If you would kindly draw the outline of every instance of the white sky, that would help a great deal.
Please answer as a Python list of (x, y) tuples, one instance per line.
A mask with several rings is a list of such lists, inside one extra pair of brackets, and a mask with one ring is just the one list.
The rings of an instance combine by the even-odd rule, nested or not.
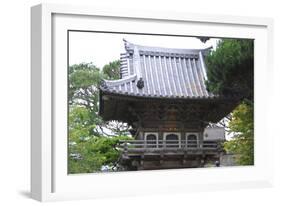
[(148, 46), (164, 47), (173, 48), (195, 49), (199, 49), (206, 48), (213, 45), (214, 49), (218, 40), (219, 39), (211, 39), (204, 44), (198, 38), (192, 37), (180, 37), (164, 36), (146, 35), (124, 34), (103, 33), (87, 32), (70, 32), (69, 37), (69, 63), (70, 65), (82, 63), (82, 62), (87, 63), (93, 62), (93, 64), (100, 68), (112, 61), (120, 59), (120, 53), (124, 52), (124, 47), (123, 38), (132, 43)]

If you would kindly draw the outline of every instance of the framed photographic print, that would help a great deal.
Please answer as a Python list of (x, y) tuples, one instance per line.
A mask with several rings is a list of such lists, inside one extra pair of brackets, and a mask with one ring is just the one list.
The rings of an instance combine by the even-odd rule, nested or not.
[(31, 8), (32, 72), (32, 111), (31, 192), (33, 198), (42, 201), (120, 196), (125, 195), (207, 190), (250, 187), (264, 187), (272, 185), (272, 145), (273, 137), (269, 131), (270, 127), (266, 112), (270, 104), (269, 98), (264, 98), (272, 86), (270, 80), (272, 76), (272, 20), (264, 18), (201, 15), (177, 13), (166, 14), (141, 11), (127, 11), (44, 4)]

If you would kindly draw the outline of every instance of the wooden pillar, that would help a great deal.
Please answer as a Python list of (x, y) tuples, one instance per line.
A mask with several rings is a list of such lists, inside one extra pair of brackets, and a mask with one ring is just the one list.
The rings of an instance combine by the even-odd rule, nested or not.
[(137, 138), (139, 140), (144, 140), (144, 133), (141, 127), (139, 133), (139, 134)]
[(199, 148), (203, 148), (203, 140), (204, 140), (203, 136), (204, 128), (201, 128), (199, 131), (198, 137), (199, 141)]
[(186, 148), (186, 143), (185, 132), (182, 130), (180, 134), (181, 148)]
[(158, 128), (158, 142), (160, 142), (159, 146), (162, 148), (163, 148), (163, 128), (164, 127), (160, 126)]

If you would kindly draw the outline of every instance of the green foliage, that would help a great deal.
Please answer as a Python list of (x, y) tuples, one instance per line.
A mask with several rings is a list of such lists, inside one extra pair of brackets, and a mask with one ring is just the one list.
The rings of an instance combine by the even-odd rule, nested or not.
[(214, 93), (228, 95), (233, 94), (240, 95), (244, 101), (233, 111), (232, 118), (229, 124), (229, 130), (235, 134), (232, 140), (224, 142), (224, 148), (227, 152), (237, 154), (237, 164), (242, 165), (254, 165), (254, 123), (253, 118), (254, 76), (254, 40), (238, 39), (225, 39), (220, 41), (216, 50), (211, 52), (206, 59), (208, 81), (206, 82), (208, 90)]
[(208, 81), (206, 82), (208, 90), (220, 94), (239, 94), (244, 98), (253, 101), (253, 94), (254, 68), (253, 70), (254, 62), (254, 40), (236, 39), (225, 39), (220, 41), (217, 47), (217, 49), (209, 54), (206, 59)]
[(105, 158), (99, 153), (94, 153), (93, 149), (95, 142), (95, 138), (93, 137), (85, 141), (81, 140), (77, 142), (69, 142), (69, 150), (68, 169), (68, 173), (72, 174), (79, 173), (88, 173), (100, 171), (100, 169), (103, 164), (103, 162)]
[(69, 71), (69, 92), (68, 96), (69, 100), (69, 104), (77, 104), (82, 105), (90, 109), (96, 110), (98, 108), (94, 106), (96, 106), (98, 101), (98, 91), (97, 87), (103, 77), (101, 74), (100, 70), (91, 63), (82, 63), (82, 64), (70, 66)]
[(116, 147), (120, 140), (129, 140), (133, 138), (126, 136), (119, 136), (110, 138), (106, 137), (98, 138), (94, 145), (93, 150), (96, 153), (103, 154), (104, 159), (103, 164), (109, 164), (109, 165), (116, 162), (118, 159), (120, 155), (120, 151), (117, 150)]
[[(99, 104), (99, 92), (98, 87), (102, 79), (106, 79), (110, 78), (111, 73), (107, 70), (106, 72), (102, 71), (91, 63), (80, 63), (82, 64), (74, 65), (70, 66), (69, 71), (69, 94), (68, 92), (69, 105), (77, 105), (84, 108), (84, 111), (89, 113), (89, 119), (87, 120), (88, 124), (95, 125), (97, 126), (90, 131), (92, 135), (99, 136), (104, 135), (102, 131), (103, 131), (102, 127), (107, 127), (108, 122), (104, 122), (98, 114)], [(118, 61), (114, 61), (105, 66), (106, 69), (113, 67), (118, 67)], [(119, 131), (118, 135), (124, 135), (129, 129), (125, 127), (123, 133)], [(114, 133), (114, 129), (120, 129), (113, 126), (110, 130)]]
[(108, 137), (100, 137), (90, 136), (86, 138), (81, 138), (77, 141), (75, 143), (70, 140), (69, 145), (70, 154), (69, 155), (69, 168), (68, 172), (72, 174), (79, 173), (85, 173), (100, 172), (103, 165), (115, 166), (116, 165), (120, 155), (120, 151), (116, 147), (120, 140), (125, 140), (130, 139), (130, 137), (124, 136), (119, 136), (110, 138)]
[(118, 60), (111, 62), (103, 67), (103, 72), (109, 80), (120, 79), (120, 61)]
[(119, 157), (120, 153), (117, 149), (116, 146), (119, 140), (124, 140), (131, 139), (131, 137), (125, 136), (107, 137), (109, 136), (95, 136), (92, 131), (96, 126), (91, 119), (91, 114), (87, 108), (79, 105), (72, 105), (69, 109), (69, 173), (85, 173), (96, 172), (100, 171), (102, 165), (108, 165), (113, 166), (117, 161)]
[[(102, 78), (113, 79), (116, 71), (120, 64), (117, 60), (104, 67), (104, 71), (101, 71), (91, 63), (85, 63), (69, 66), (69, 91), (68, 95), (69, 105), (68, 124), (69, 126), (68, 131), (69, 135), (68, 138), (69, 145), (68, 172), (72, 174), (75, 173), (88, 173), (101, 171), (101, 167), (104, 165), (114, 166), (118, 160), (120, 153), (117, 149), (116, 146), (119, 140), (125, 140), (131, 138), (127, 136), (122, 136), (128, 132), (128, 126), (123, 123), (117, 122), (104, 122), (98, 114), (99, 94), (98, 87)], [(107, 135), (102, 131), (105, 129), (112, 135)]]
[(224, 148), (227, 152), (237, 154), (237, 164), (240, 165), (253, 165), (254, 163), (254, 132), (253, 109), (253, 105), (251, 104), (242, 103), (233, 111), (233, 115), (232, 119), (229, 124), (230, 129), (235, 135), (232, 140), (224, 142)]
[(91, 114), (87, 108), (79, 106), (70, 106), (69, 111), (69, 123), (68, 121), (69, 127), (69, 137), (71, 142), (78, 142), (82, 139), (86, 139), (93, 135), (92, 130), (96, 129), (95, 128), (95, 125), (93, 121), (91, 119)]

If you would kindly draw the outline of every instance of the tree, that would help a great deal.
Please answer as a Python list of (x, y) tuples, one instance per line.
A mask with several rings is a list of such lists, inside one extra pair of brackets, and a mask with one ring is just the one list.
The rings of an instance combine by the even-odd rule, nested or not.
[(99, 69), (91, 63), (82, 63), (78, 65), (74, 65), (70, 66), (69, 71), (69, 90), (68, 94), (69, 106), (76, 105), (82, 107), (84, 111), (87, 111), (89, 119), (88, 118), (88, 123), (97, 126), (88, 131), (92, 134), (99, 136), (100, 134), (98, 130), (99, 125), (104, 124), (101, 118), (98, 114), (98, 101), (99, 95), (98, 86), (103, 76)]
[(91, 130), (95, 128), (95, 126), (91, 121), (91, 114), (85, 107), (78, 105), (71, 105), (69, 112), (69, 173), (83, 173), (98, 172), (103, 165), (116, 166), (121, 152), (117, 149), (117, 145), (120, 140), (132, 139), (127, 136), (105, 137), (107, 136), (96, 136), (91, 133)]
[[(105, 135), (109, 136), (124, 135), (128, 134), (129, 127), (126, 123), (116, 122), (115, 123), (103, 121), (98, 114), (99, 104), (99, 92), (98, 88), (100, 83), (102, 79), (113, 79), (117, 78), (117, 73), (119, 73), (120, 61), (114, 61), (104, 66), (102, 71), (91, 63), (83, 63), (76, 65), (70, 66), (69, 71), (69, 94), (68, 92), (69, 105), (78, 105), (86, 108), (90, 114), (90, 118), (89, 122), (97, 126), (91, 130), (91, 133), (97, 136)], [(108, 132), (104, 131), (107, 130)]]
[(99, 137), (88, 135), (90, 136), (82, 136), (76, 139), (70, 135), (69, 146), (69, 155), (68, 168), (68, 172), (72, 174), (77, 173), (85, 173), (100, 172), (102, 166), (107, 165), (111, 167), (118, 167), (118, 163), (119, 157), (121, 153), (117, 146), (120, 140), (126, 140), (131, 139), (131, 137), (125, 136), (119, 136), (110, 138), (108, 137)]
[(234, 132), (235, 135), (233, 139), (224, 143), (224, 147), (227, 152), (237, 154), (237, 158), (236, 160), (239, 165), (253, 165), (254, 163), (254, 129), (253, 112), (253, 108), (252, 106), (248, 104), (242, 103), (233, 111), (232, 119), (230, 123), (229, 122), (229, 127), (232, 132)]
[[(124, 140), (131, 138), (123, 134), (128, 134), (128, 127), (126, 124), (118, 122), (104, 122), (98, 114), (99, 94), (98, 86), (102, 78), (113, 78), (114, 73), (109, 72), (117, 69), (118, 63), (109, 64), (109, 66), (105, 66), (106, 73), (103, 72), (91, 63), (83, 63), (81, 64), (69, 66), (69, 92), (68, 96), (69, 104), (68, 125), (69, 141), (69, 150), (68, 173), (84, 173), (101, 171), (101, 166), (106, 165), (113, 166), (117, 164), (120, 152), (117, 148), (118, 140)], [(109, 68), (114, 67), (114, 70)], [(104, 131), (107, 130), (108, 134)]]
[(97, 87), (102, 78), (103, 78), (99, 69), (91, 63), (82, 63), (77, 65), (73, 65), (69, 67), (69, 95), (68, 93), (69, 100), (69, 105), (76, 104), (82, 105), (89, 109), (93, 110), (97, 110), (98, 94), (98, 89)]
[(70, 152), (69, 157), (68, 172), (72, 174), (77, 173), (85, 173), (100, 172), (102, 166), (107, 165), (118, 170), (118, 162), (121, 152), (117, 146), (120, 140), (124, 140), (131, 139), (131, 137), (125, 136), (119, 136), (111, 138), (105, 137), (99, 137), (91, 136), (85, 139), (80, 139), (76, 142), (71, 143), (69, 147)]
[(254, 104), (253, 106), (254, 98), (254, 71), (253, 67), (254, 59), (254, 54), (253, 52), (254, 44), (253, 40), (237, 39), (225, 39), (220, 41), (216, 50), (211, 52), (206, 58), (207, 72), (208, 79), (206, 83), (208, 90), (216, 94), (231, 95), (233, 94), (241, 96), (241, 104), (232, 112), (231, 117), (232, 117), (229, 123), (229, 129), (235, 136), (231, 140), (224, 143), (224, 149), (228, 152), (237, 154), (237, 163), (240, 165), (252, 165), (254, 162), (254, 123), (253, 118)]
[(220, 94), (234, 94), (239, 95), (243, 98), (251, 102), (253, 101), (253, 94), (254, 68), (253, 70), (254, 62), (254, 40), (238, 39), (224, 39), (219, 42), (216, 50), (211, 52), (206, 59), (208, 81), (206, 83), (208, 90)]
[(69, 109), (68, 127), (69, 131), (68, 141), (69, 143), (69, 150), (68, 173), (77, 173), (88, 172), (100, 169), (100, 164), (102, 164), (102, 159), (98, 157), (91, 154), (91, 149), (93, 137), (91, 132), (96, 126), (89, 120), (91, 119), (89, 111), (85, 107), (77, 105), (72, 105)]
[(120, 77), (120, 69), (121, 63), (120, 65), (120, 60), (116, 60), (116, 61), (111, 62), (103, 67), (103, 72), (107, 77), (107, 79), (112, 80), (119, 79)]

